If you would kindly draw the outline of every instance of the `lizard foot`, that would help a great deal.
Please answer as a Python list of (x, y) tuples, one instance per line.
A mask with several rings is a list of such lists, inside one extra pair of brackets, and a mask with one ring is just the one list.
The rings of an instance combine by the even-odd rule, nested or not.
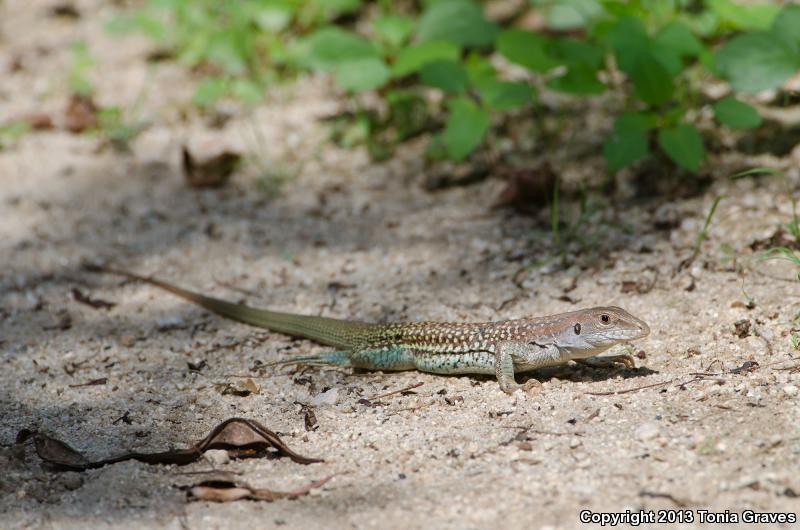
[(515, 382), (509, 384), (501, 385), (501, 388), (506, 394), (513, 395), (515, 391), (520, 390), (531, 395), (538, 393), (542, 388), (542, 383), (538, 380), (533, 378), (520, 385)]
[(538, 394), (542, 389), (543, 385), (538, 379), (532, 378), (523, 384), (519, 386), (519, 389), (526, 393), (530, 395)]
[(613, 368), (616, 364), (623, 364), (626, 368), (635, 369), (636, 365), (632, 356), (627, 354), (621, 354), (623, 355), (618, 355), (602, 357), (592, 357), (584, 359), (575, 359), (575, 362), (593, 368)]

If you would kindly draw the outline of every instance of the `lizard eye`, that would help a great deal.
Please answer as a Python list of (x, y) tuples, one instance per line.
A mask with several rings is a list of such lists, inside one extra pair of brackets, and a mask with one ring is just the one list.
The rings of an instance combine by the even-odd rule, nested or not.
[(580, 323), (576, 323), (574, 326), (574, 331), (576, 335), (579, 335), (581, 331), (581, 325)]
[(601, 321), (606, 324), (609, 323), (610, 319), (609, 315), (605, 314), (602, 314), (601, 317)]

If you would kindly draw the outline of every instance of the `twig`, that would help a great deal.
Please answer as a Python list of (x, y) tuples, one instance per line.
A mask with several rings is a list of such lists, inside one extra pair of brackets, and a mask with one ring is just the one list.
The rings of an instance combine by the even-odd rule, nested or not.
[(537, 434), (557, 436), (574, 436), (581, 437), (585, 434), (579, 431), (573, 432), (564, 432), (548, 431), (532, 429), (527, 429), (526, 433), (527, 432)]
[(424, 403), (416, 405), (409, 407), (398, 409), (387, 415), (387, 417), (393, 416), (398, 414), (404, 411), (410, 411), (419, 410), (429, 406), (434, 403), (432, 401), (430, 402)]
[(658, 498), (662, 498), (667, 499), (671, 501), (676, 505), (680, 507), (687, 507), (687, 502), (676, 498), (672, 495), (668, 493), (656, 492), (643, 490), (638, 494), (643, 497)]
[(772, 355), (774, 351), (770, 340), (765, 337), (760, 331), (758, 327), (754, 326), (753, 331), (754, 335), (758, 337), (762, 340), (763, 340), (767, 348), (769, 355)]
[(670, 380), (658, 383), (627, 389), (617, 391), (601, 392), (585, 392), (584, 394), (588, 395), (599, 396), (605, 396), (623, 394), (634, 392), (645, 389), (650, 388), (666, 385), (674, 381), (674, 379), (670, 379)]
[(382, 394), (366, 398), (370, 401), (372, 401), (380, 399), (400, 393), (422, 386), (425, 382), (417, 382), (407, 387)]

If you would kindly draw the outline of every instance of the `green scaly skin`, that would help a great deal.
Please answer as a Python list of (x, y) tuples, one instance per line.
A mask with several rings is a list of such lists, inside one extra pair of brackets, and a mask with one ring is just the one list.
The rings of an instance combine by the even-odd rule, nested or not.
[[(520, 387), (514, 381), (515, 373), (528, 371), (573, 360), (594, 366), (608, 364), (590, 358), (617, 344), (645, 337), (650, 333), (647, 324), (619, 307), (597, 307), (549, 316), (480, 323), (421, 322), (394, 323), (384, 325), (258, 309), (199, 294), (159, 280), (116, 269), (92, 265), (86, 267), (89, 271), (116, 274), (147, 283), (172, 293), (223, 317), (288, 335), (308, 339), (343, 350), (290, 359), (273, 364), (301, 364), (346, 366), (374, 370), (417, 370), (441, 374), (495, 374), (502, 389), (509, 393)], [(625, 354), (602, 359), (634, 366), (633, 359)]]

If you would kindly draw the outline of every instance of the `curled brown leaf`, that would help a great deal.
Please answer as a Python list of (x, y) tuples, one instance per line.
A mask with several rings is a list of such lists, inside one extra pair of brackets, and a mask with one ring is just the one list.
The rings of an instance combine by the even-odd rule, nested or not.
[(294, 498), (308, 494), (313, 489), (319, 488), (330, 480), (333, 475), (321, 479), (287, 492), (277, 491), (261, 488), (255, 488), (243, 482), (231, 480), (207, 480), (186, 488), (188, 499), (191, 500), (217, 502), (230, 502), (245, 499), (253, 500), (272, 501), (283, 498)]
[(319, 459), (302, 456), (292, 450), (273, 432), (257, 421), (243, 418), (231, 418), (216, 426), (204, 439), (187, 448), (155, 453), (128, 452), (118, 456), (92, 461), (88, 460), (80, 453), (62, 441), (38, 431), (25, 429), (18, 433), (17, 443), (21, 444), (32, 438), (38, 457), (57, 468), (79, 471), (97, 468), (122, 461), (135, 460), (150, 464), (164, 464), (185, 465), (193, 462), (200, 458), (204, 452), (210, 449), (221, 449), (227, 451), (232, 458), (261, 457), (267, 456), (275, 451), (280, 455), (288, 457), (297, 463), (308, 464), (323, 461)]

